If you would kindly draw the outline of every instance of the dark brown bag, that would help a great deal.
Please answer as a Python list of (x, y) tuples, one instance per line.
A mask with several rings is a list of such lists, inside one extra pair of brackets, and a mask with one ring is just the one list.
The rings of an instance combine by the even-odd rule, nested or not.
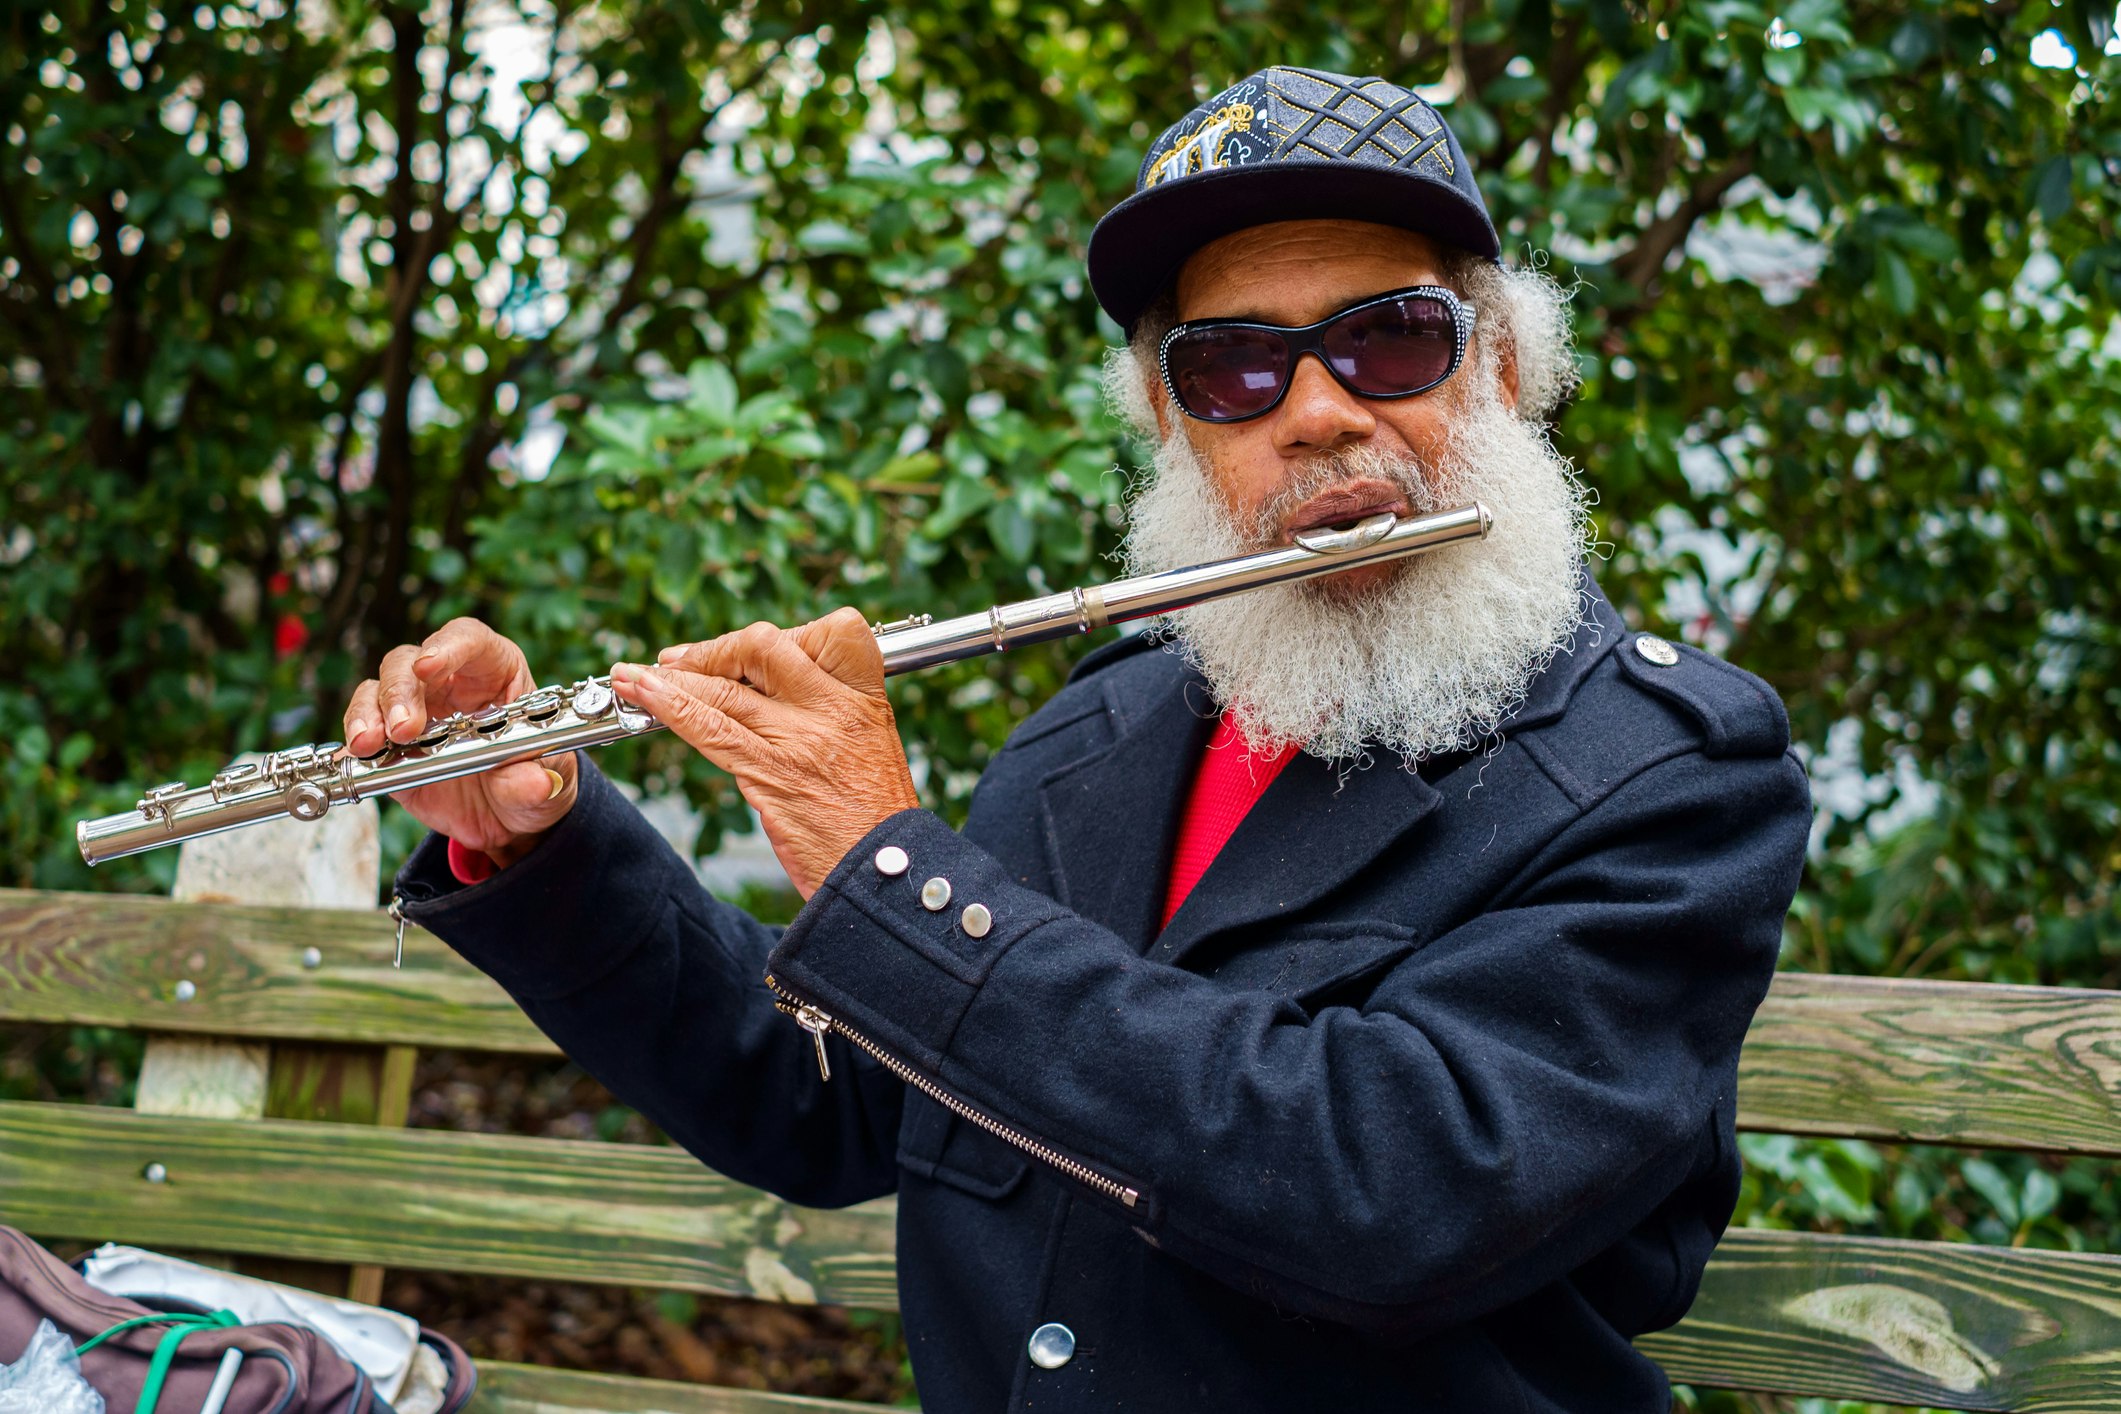
[[(202, 1407), (226, 1351), (238, 1348), (244, 1357), (224, 1407), (224, 1414), (395, 1414), (364, 1372), (324, 1337), (303, 1325), (273, 1322), (218, 1326), (198, 1321), (175, 1345), (157, 1406), (158, 1414), (193, 1414)], [(105, 1399), (109, 1414), (133, 1414), (160, 1347), (195, 1309), (161, 1313), (140, 1302), (103, 1293), (20, 1231), (0, 1225), (0, 1365), (18, 1361), (42, 1320), (49, 1320), (78, 1347), (139, 1318), (173, 1314), (175, 1321), (150, 1321), (113, 1332), (80, 1356), (83, 1376)], [(454, 1414), (469, 1401), (477, 1381), (472, 1361), (456, 1343), (423, 1327), (420, 1339), (439, 1355), (450, 1379), (438, 1414)]]

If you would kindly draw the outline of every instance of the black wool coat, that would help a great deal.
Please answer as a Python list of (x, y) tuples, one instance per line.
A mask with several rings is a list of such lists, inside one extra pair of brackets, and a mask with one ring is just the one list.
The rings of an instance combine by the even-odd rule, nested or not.
[[(893, 815), (841, 863), (784, 932), (714, 899), (617, 791), (585, 762), (580, 803), (530, 856), (478, 886), (457, 886), (431, 838), (398, 879), (408, 914), (498, 979), (565, 1051), (714, 1169), (802, 1204), (834, 1206), (897, 1192), (901, 1299), (920, 1395), (931, 1414), (1013, 1411), (1655, 1411), (1669, 1408), (1666, 1379), (1629, 1341), (1681, 1317), (1736, 1199), (1733, 1089), (1739, 1044), (1768, 983), (1805, 849), (1810, 801), (1779, 700), (1760, 680), (1691, 648), (1661, 667), (1595, 591), (1585, 629), (1536, 681), (1496, 751), (1402, 769), (1387, 759), (1346, 776), (1301, 755), (1272, 783), (1170, 924), (1157, 928), (1181, 805), (1212, 725), (1204, 684), (1173, 655), (1135, 638), (1094, 653), (988, 766), (961, 834), (923, 810)], [(1073, 1354), (1051, 1369), (1026, 1344), (1046, 1322), (1069, 1328)], [(814, 1035), (777, 1007), (768, 976), (825, 1038), (832, 1078), (821, 1079)], [(948, 880), (948, 904), (923, 906), (931, 879)], [(886, 846), (905, 852), (903, 873), (879, 867)]]

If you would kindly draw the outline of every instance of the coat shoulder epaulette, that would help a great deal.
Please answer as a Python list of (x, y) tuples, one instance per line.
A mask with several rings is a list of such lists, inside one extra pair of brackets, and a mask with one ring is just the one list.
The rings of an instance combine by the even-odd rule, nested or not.
[(1648, 635), (1626, 632), (1589, 668), (1570, 697), (1565, 713), (1519, 737), (1527, 750), (1579, 806), (1587, 809), (1650, 767), (1695, 751), (1712, 758), (1773, 757), (1789, 746), (1787, 719), (1779, 699), (1763, 681), (1706, 653)]
[(1701, 750), (1710, 757), (1773, 756), (1784, 752), (1791, 742), (1785, 705), (1764, 680), (1705, 651), (1643, 634), (1630, 634), (1613, 654), (1623, 680), (1684, 714), (1702, 734)]

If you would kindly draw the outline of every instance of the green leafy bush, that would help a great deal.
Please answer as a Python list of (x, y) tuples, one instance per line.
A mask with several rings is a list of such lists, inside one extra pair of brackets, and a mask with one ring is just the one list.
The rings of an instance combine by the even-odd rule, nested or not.
[[(1828, 806), (1788, 937), (1792, 967), (2113, 986), (2121, 790), (2116, 193), (2113, 27), (2104, 5), (1716, 1), (1658, 8), (1601, 0), (1315, 5), (1018, 0), (437, 4), (121, 3), (13, 8), (0, 33), (0, 883), (42, 887), (166, 888), (172, 860), (155, 855), (87, 875), (68, 827), (251, 747), (331, 735), (338, 705), (383, 649), (463, 612), (502, 623), (555, 678), (748, 622), (858, 604), (873, 617), (954, 612), (1107, 574), (1129, 455), (1098, 404), (1098, 358), (1116, 335), (1084, 288), (1082, 245), (1160, 127), (1225, 81), (1270, 60), (1380, 73), (1424, 86), (1465, 138), (1511, 252), (1542, 251), (1577, 294), (1585, 383), (1556, 433), (1599, 490), (1604, 585), (1633, 619), (1723, 651), (1779, 688)], [(1758, 1138), (1742, 1221), (2108, 1249), (2114, 1216), (2090, 1168)], [(957, 812), (988, 753), (1061, 679), (1074, 645), (905, 678), (893, 690), (930, 799)], [(703, 850), (743, 817), (726, 783), (669, 740), (612, 751), (612, 770), (707, 808)], [(401, 853), (413, 830), (393, 813), (385, 846)]]

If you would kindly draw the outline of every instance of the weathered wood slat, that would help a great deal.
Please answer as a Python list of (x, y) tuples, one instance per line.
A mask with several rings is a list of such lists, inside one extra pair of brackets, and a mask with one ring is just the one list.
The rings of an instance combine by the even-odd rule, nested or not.
[[(390, 923), (378, 914), (0, 889), (0, 1020), (99, 1024), (215, 1035), (458, 1047), (550, 1055), (557, 1051), (492, 982), (418, 928), (405, 934), (405, 971), (390, 970)], [(1768, 994), (1739, 1062), (1739, 1124), (1749, 1130), (2121, 1156), (2121, 993), (1783, 973)], [(191, 1002), (173, 998), (179, 977), (193, 981)], [(316, 968), (303, 965), (308, 947), (319, 953)]]
[[(391, 927), (381, 914), (178, 903), (148, 898), (0, 890), (0, 1020), (88, 1023), (196, 1033), (553, 1054), (556, 1050), (491, 982), (421, 930), (408, 931), (406, 970), (390, 969)], [(1752, 1130), (2121, 1156), (2121, 994), (2082, 990), (1782, 974), (1757, 1018), (1741, 1059), (1740, 1124)], [(197, 995), (174, 1001), (179, 976), (193, 980)], [(303, 966), (310, 946), (318, 949), (318, 966)]]
[(879, 1405), (624, 1377), (617, 1377), (498, 1362), (479, 1362), (480, 1387), (466, 1414), (856, 1414), (883, 1409)]
[[(627, 1284), (879, 1309), (896, 1307), (894, 1209), (888, 1200), (837, 1211), (802, 1209), (714, 1174), (680, 1151), (660, 1147), (263, 1120), (244, 1122), (174, 1119), (74, 1104), (0, 1103), (0, 1221), (41, 1236), (601, 1283)], [(163, 1165), (166, 1182), (143, 1181), (149, 1162)]]
[[(390, 969), (391, 927), (381, 914), (181, 903), (148, 898), (0, 890), (0, 1019), (99, 1024), (163, 1031), (554, 1054), (555, 1049), (490, 981), (420, 929), (408, 931), (406, 970)], [(2121, 994), (2083, 990), (1782, 974), (1757, 1018), (1741, 1059), (1740, 1126), (1752, 1130), (2121, 1156)], [(197, 993), (185, 1003), (173, 999), (178, 977), (192, 979)], [(304, 951), (315, 947), (319, 965), (304, 966)]]
[[(407, 929), (404, 970), (392, 970), (394, 927), (381, 912), (174, 902), (149, 897), (0, 890), (0, 1020), (105, 1025), (160, 1032), (552, 1054), (558, 1049), (528, 1021), (501, 989), (424, 930)], [(178, 1002), (177, 981), (190, 980), (195, 995)], [(305, 951), (315, 948), (316, 966), (306, 966)]]
[(1739, 1125), (1759, 1131), (2121, 1156), (2121, 992), (1782, 973), (1756, 1019), (1740, 1056)]
[(1678, 1327), (1636, 1342), (1681, 1383), (1965, 1410), (2068, 1414), (2121, 1410), (2121, 1258), (1935, 1243), (1736, 1230), (1717, 1249), (1692, 1312)]

